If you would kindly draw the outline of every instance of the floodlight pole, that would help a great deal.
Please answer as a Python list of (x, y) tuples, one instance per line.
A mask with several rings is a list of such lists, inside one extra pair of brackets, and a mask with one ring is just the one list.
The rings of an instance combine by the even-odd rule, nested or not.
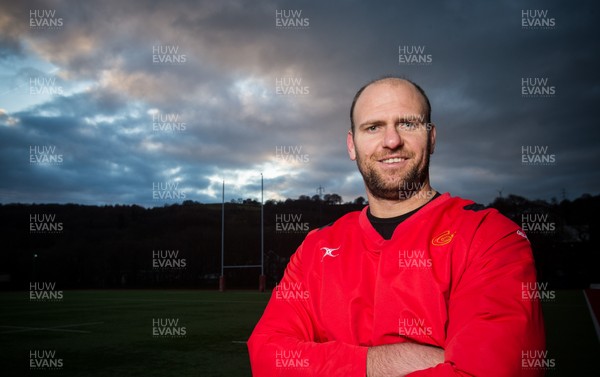
[(266, 277), (264, 273), (264, 181), (262, 171), (261, 173), (261, 274), (259, 278), (259, 291), (264, 293), (266, 286)]
[(225, 205), (225, 198), (224, 194), (225, 186), (223, 179), (222, 186), (222, 211), (221, 244), (221, 274), (219, 280), (219, 291), (223, 292), (225, 289), (224, 264), (224, 241), (225, 219), (224, 215)]

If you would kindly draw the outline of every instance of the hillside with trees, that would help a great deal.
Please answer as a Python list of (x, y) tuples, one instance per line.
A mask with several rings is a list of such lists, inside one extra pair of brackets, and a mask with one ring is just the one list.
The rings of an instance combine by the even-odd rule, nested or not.
[[(182, 203), (147, 209), (136, 205), (88, 206), (73, 204), (0, 204), (0, 233), (2, 241), (0, 256), (0, 289), (27, 289), (30, 281), (53, 281), (60, 289), (117, 288), (217, 288), (221, 262), (221, 204), (208, 204), (186, 201)], [(600, 207), (600, 196), (585, 195), (575, 200), (558, 202), (533, 201), (514, 195), (496, 198), (490, 205), (524, 227), (532, 244), (540, 281), (548, 282), (552, 288), (582, 288), (600, 282), (598, 249), (599, 221), (595, 215)], [(310, 230), (328, 224), (346, 213), (362, 209), (367, 202), (362, 197), (345, 204), (337, 193), (322, 196), (304, 196), (283, 201), (267, 201), (264, 205), (264, 235), (265, 271), (268, 287), (280, 280), (289, 258)], [(261, 236), (260, 231), (260, 202), (240, 199), (225, 204), (225, 265), (260, 265)], [(259, 268), (225, 269), (228, 287), (256, 289), (258, 283)]]

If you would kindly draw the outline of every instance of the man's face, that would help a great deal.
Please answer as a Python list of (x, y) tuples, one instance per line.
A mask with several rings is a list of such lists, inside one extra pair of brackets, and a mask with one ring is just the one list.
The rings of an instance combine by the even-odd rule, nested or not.
[[(427, 125), (425, 100), (411, 84), (402, 81), (384, 82), (369, 85), (362, 93), (356, 103), (354, 110), (354, 130), (348, 133), (347, 141), (348, 151), (351, 159), (356, 161), (364, 180), (368, 191), (376, 198), (388, 200), (402, 200), (423, 189), (429, 189), (428, 169), (429, 165), (429, 155), (433, 153), (435, 142), (435, 129), (432, 124)], [(416, 127), (406, 127), (406, 123), (421, 124)]]

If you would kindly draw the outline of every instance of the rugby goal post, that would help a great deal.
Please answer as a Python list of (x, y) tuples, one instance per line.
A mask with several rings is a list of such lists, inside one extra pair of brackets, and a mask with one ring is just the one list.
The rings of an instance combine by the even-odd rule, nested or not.
[(224, 273), (225, 269), (244, 268), (260, 268), (258, 287), (259, 292), (264, 292), (266, 288), (266, 277), (264, 273), (264, 184), (263, 175), (261, 172), (261, 200), (260, 204), (261, 212), (260, 226), (261, 240), (261, 245), (260, 249), (261, 255), (260, 264), (254, 265), (224, 265), (225, 255), (225, 249), (224, 245), (225, 235), (225, 181), (222, 182), (222, 213), (221, 220), (222, 224), (221, 231), (221, 274), (219, 280), (219, 291), (223, 293), (226, 289), (226, 281)]

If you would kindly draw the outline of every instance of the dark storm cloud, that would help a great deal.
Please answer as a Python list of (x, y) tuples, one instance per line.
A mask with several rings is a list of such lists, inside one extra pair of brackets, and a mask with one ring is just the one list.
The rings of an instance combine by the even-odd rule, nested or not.
[[(598, 27), (594, 21), (598, 6), (590, 0), (575, 7), (556, 1), (492, 4), (472, 1), (430, 2), (265, 1), (255, 2), (68, 1), (64, 2), (16, 2), (2, 5), (0, 57), (19, 68), (4, 67), (6, 85), (45, 73), (29, 65), (34, 58), (58, 67), (51, 75), (73, 91), (12, 112), (8, 107), (0, 116), (2, 183), (2, 201), (48, 201), (96, 203), (138, 203), (155, 206), (151, 196), (152, 182), (178, 181), (190, 200), (218, 201), (221, 179), (228, 180), (228, 197), (257, 197), (260, 171), (265, 174), (265, 187), (269, 197), (292, 197), (315, 194), (319, 185), (350, 200), (365, 193), (354, 163), (348, 160), (345, 144), (350, 102), (355, 91), (367, 81), (384, 74), (402, 74), (416, 81), (429, 93), (439, 138), (432, 162), (433, 187), (487, 203), (501, 191), (536, 198), (557, 197), (564, 188), (572, 198), (586, 192), (596, 193), (600, 178), (594, 163), (598, 158), (598, 135), (591, 112), (599, 96), (598, 51), (592, 48)], [(55, 145), (64, 152), (65, 160), (60, 166), (31, 166), (28, 159), (30, 145)], [(43, 32), (28, 29), (30, 9), (53, 9), (65, 22), (61, 29)], [(521, 11), (529, 9), (547, 10), (557, 23), (552, 30), (521, 30)], [(547, 78), (556, 89), (554, 98), (522, 98), (521, 79), (530, 77)], [(557, 158), (553, 166), (522, 166), (522, 146), (546, 146)], [(297, 31), (275, 28), (275, 10), (300, 10), (311, 26)], [(423, 46), (433, 61), (426, 66), (398, 64), (398, 46)], [(153, 114), (173, 114), (187, 126), (183, 132), (153, 131)], [(276, 80), (284, 77), (300, 78), (309, 93), (297, 96), (276, 94)], [(152, 50), (158, 46), (175, 49), (186, 58), (183, 64), (156, 64)], [(277, 150), (284, 147), (300, 148), (307, 160), (294, 165), (277, 161)]]

